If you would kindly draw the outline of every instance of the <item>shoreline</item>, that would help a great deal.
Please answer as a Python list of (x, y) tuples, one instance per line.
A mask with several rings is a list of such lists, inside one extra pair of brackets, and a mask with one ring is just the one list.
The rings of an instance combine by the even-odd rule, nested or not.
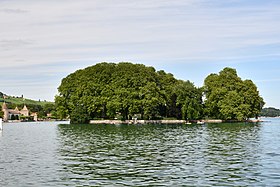
[[(125, 121), (119, 120), (101, 120), (97, 119), (99, 120), (91, 120), (90, 119), (89, 124), (128, 124), (126, 125), (133, 124), (179, 124), (208, 124), (230, 123), (254, 123), (265, 122), (261, 119), (252, 119), (240, 121), (236, 120), (223, 120), (217, 119), (197, 120), (188, 120), (190, 121), (182, 120), (139, 120), (135, 119), (131, 120), (123, 120)], [(71, 122), (68, 120), (52, 120), (32, 121), (26, 121), (14, 120), (10, 120), (2, 123), (24, 123), (31, 122), (35, 123), (42, 122), (62, 122), (66, 121)]]
[(184, 120), (140, 120), (135, 119), (131, 120), (124, 120), (126, 121), (118, 120), (90, 120), (89, 124), (196, 124), (215, 123), (236, 123), (241, 122), (254, 123), (263, 122), (263, 121), (259, 119), (249, 120), (240, 121), (234, 120), (221, 120), (217, 119), (201, 120), (192, 120), (188, 121)]
[(48, 122), (70, 122), (70, 120), (44, 120), (32, 121), (28, 121), (14, 120), (9, 120), (7, 121), (2, 121), (3, 124), (7, 124), (11, 123), (9, 124), (16, 123), (33, 123)]

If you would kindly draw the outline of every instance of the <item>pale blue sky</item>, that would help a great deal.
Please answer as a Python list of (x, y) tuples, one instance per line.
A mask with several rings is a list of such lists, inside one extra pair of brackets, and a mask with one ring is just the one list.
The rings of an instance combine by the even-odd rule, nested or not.
[(232, 67), (237, 69), (239, 76), (243, 79), (252, 79), (258, 87), (268, 106), (280, 107), (280, 100), (278, 95), (280, 88), (280, 1), (276, 0), (169, 0), (50, 0), (0, 0), (0, 58), (1, 72), (0, 91), (10, 95), (23, 96), (33, 99), (53, 100), (55, 94), (62, 78), (78, 69), (104, 61), (113, 62), (128, 61), (153, 66), (158, 70), (162, 69), (173, 74), (176, 78), (193, 81), (196, 86), (202, 86), (204, 78), (211, 73), (217, 73), (225, 67)]

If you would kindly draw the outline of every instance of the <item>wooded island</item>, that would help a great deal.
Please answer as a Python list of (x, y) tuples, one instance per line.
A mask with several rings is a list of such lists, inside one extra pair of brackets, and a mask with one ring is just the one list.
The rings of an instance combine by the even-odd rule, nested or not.
[(203, 87), (199, 88), (189, 81), (179, 80), (175, 78), (171, 73), (167, 73), (163, 70), (157, 71), (152, 67), (148, 67), (142, 64), (136, 64), (123, 62), (118, 64), (103, 62), (75, 72), (63, 79), (58, 89), (59, 93), (55, 99), (57, 114), (62, 118), (70, 117), (72, 123), (87, 123), (93, 119), (118, 119), (125, 120), (134, 118), (143, 119), (177, 119), (190, 120), (203, 119), (244, 120), (259, 115), (264, 104), (263, 98), (260, 96), (256, 86), (251, 80), (242, 80), (237, 74), (236, 70), (231, 68), (225, 68), (217, 74), (211, 74), (205, 79)]

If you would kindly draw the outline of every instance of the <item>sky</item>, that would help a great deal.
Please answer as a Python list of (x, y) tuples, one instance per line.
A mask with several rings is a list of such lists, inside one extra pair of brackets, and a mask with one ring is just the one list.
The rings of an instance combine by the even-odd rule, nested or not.
[(178, 79), (189, 80), (199, 87), (203, 85), (203, 80), (211, 73), (217, 73), (225, 67), (235, 68), (242, 79), (251, 79), (257, 86), (266, 103), (265, 107), (273, 107), (280, 108), (280, 0), (274, 0), (167, 0), (61, 0), (0, 0), (0, 68), (1, 72), (0, 91), (9, 95), (20, 96), (36, 100), (44, 100), (53, 101), (62, 79), (76, 70), (90, 66), (100, 62), (128, 62), (139, 63), (154, 67), (158, 70), (163, 70), (174, 75)]

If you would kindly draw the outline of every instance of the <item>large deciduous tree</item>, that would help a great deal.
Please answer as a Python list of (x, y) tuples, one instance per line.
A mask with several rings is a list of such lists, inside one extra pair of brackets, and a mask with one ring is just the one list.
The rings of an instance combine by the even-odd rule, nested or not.
[[(142, 119), (156, 119), (166, 117), (189, 120), (200, 119), (206, 116), (213, 118), (225, 119), (229, 120), (234, 119), (242, 120), (252, 117), (257, 117), (264, 103), (254, 83), (250, 80), (242, 80), (237, 74), (236, 70), (231, 68), (225, 68), (218, 74), (211, 74), (205, 79), (203, 88), (197, 88), (189, 81), (176, 80), (173, 75), (165, 72), (161, 70), (157, 71), (152, 67), (148, 67), (144, 65), (128, 63), (123, 62), (118, 64), (112, 63), (100, 63), (90, 67), (74, 72), (63, 79), (58, 89), (59, 93), (56, 97), (55, 102), (57, 111), (56, 112), (57, 116), (62, 119), (66, 117), (70, 117), (72, 123), (87, 123), (89, 120), (98, 118), (109, 119), (120, 118), (124, 120), (136, 116)], [(202, 92), (204, 92), (206, 99), (204, 104), (202, 100)]]
[(157, 72), (153, 67), (148, 67), (144, 65), (128, 63), (123, 62), (118, 64), (112, 63), (100, 63), (90, 67), (74, 72), (63, 79), (58, 89), (59, 93), (56, 98), (57, 115), (61, 118), (69, 116), (72, 123), (86, 123), (91, 119), (99, 118), (108, 119), (113, 119), (117, 117), (124, 119), (130, 119), (134, 116), (140, 116), (141, 119), (156, 119), (164, 117), (175, 117), (179, 119), (195, 119), (199, 117), (201, 113), (201, 93), (200, 89), (195, 88), (193, 84), (188, 81), (182, 81), (175, 79), (173, 75), (162, 70)]
[(204, 89), (206, 98), (205, 105), (205, 110), (208, 116), (212, 118), (216, 118), (228, 120), (244, 120), (253, 117), (258, 117), (264, 104), (263, 98), (260, 96), (256, 86), (251, 80), (242, 80), (237, 74), (236, 70), (231, 68), (225, 68), (218, 74), (211, 74), (205, 79), (204, 84)]

